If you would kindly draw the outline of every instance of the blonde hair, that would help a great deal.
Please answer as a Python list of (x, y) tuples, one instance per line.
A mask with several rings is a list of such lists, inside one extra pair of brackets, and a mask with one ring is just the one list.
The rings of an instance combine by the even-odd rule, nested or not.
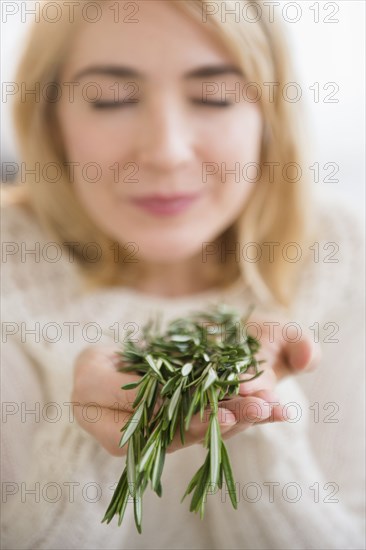
[[(239, 2), (227, 0), (217, 2), (221, 9), (212, 14), (208, 8), (214, 4), (205, 0), (172, 0), (171, 4), (203, 25), (202, 13), (208, 14), (206, 28), (217, 36), (242, 68), (247, 80), (253, 83), (276, 83), (272, 100), (258, 99), (264, 122), (264, 130), (261, 151), (261, 163), (262, 175), (234, 227), (240, 243), (255, 243), (263, 253), (258, 261), (240, 260), (240, 269), (243, 279), (259, 300), (285, 306), (290, 305), (296, 291), (296, 282), (310, 238), (310, 188), (306, 178), (291, 182), (284, 180), (282, 168), (290, 165), (303, 167), (303, 147), (298, 120), (299, 105), (283, 99), (283, 86), (295, 80), (287, 53), (287, 45), (283, 38), (283, 29), (266, 18), (260, 1), (239, 3), (249, 9), (261, 10), (262, 14), (259, 21), (254, 23), (241, 18), (227, 16), (226, 21), (222, 17), (222, 8), (233, 9)], [(98, 228), (80, 203), (66, 175), (54, 185), (28, 178), (21, 193), (26, 204), (30, 205), (42, 225), (61, 243), (76, 241), (82, 245), (94, 241), (102, 248), (102, 258), (96, 263), (89, 263), (80, 255), (78, 264), (89, 287), (119, 285), (121, 278), (121, 264), (115, 262), (111, 239)], [(16, 80), (18, 84), (25, 83), (28, 90), (57, 80), (57, 74), (68, 50), (72, 45), (72, 37), (81, 23), (80, 16), (71, 24), (64, 10), (62, 16), (56, 24), (44, 20), (34, 25), (27, 47), (18, 69)], [(18, 97), (14, 106), (15, 125), (20, 147), (21, 158), (26, 166), (34, 166), (37, 161), (41, 166), (51, 162), (61, 163), (66, 160), (55, 114), (54, 104), (41, 96), (38, 103), (31, 97), (25, 101)], [(302, 252), (302, 260), (294, 261), (283, 254), (283, 248), (294, 242)], [(269, 163), (279, 163), (280, 169), (274, 170), (270, 177), (262, 174), (270, 172)], [(269, 243), (274, 243), (277, 257), (274, 262)]]

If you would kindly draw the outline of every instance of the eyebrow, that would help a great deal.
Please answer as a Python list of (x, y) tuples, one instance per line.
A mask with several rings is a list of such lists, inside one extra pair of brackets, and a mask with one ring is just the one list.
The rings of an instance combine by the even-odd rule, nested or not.
[[(140, 72), (128, 67), (118, 66), (110, 66), (107, 65), (103, 66), (92, 66), (81, 70), (74, 76), (74, 80), (77, 80), (88, 75), (96, 75), (109, 76), (121, 78), (132, 78), (142, 80), (146, 80), (146, 77)], [(204, 66), (185, 73), (183, 77), (185, 79), (199, 79), (218, 76), (234, 74), (241, 77), (245, 77), (243, 73), (238, 67), (229, 65), (213, 65), (211, 66)]]
[(222, 65), (217, 66), (212, 66), (202, 67), (189, 72), (184, 75), (185, 78), (204, 78), (212, 76), (219, 76), (229, 74), (227, 75), (234, 74), (243, 77), (244, 75), (242, 71), (238, 67), (234, 66)]

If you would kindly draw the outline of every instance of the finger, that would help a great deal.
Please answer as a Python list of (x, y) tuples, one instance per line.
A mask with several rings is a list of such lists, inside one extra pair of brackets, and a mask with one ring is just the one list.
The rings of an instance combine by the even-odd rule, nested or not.
[(257, 423), (267, 418), (271, 415), (273, 407), (270, 403), (259, 397), (253, 396), (248, 397), (237, 397), (227, 401), (221, 402), (221, 406), (226, 408), (235, 415), (237, 422), (231, 429), (224, 434), (223, 438), (226, 439), (235, 435), (253, 426)]
[(89, 405), (86, 414), (85, 407), (79, 406), (74, 406), (74, 411), (75, 417), (82, 428), (97, 440), (107, 452), (114, 456), (125, 456), (127, 451), (127, 444), (121, 449), (119, 445), (122, 435), (121, 429), (130, 419), (131, 415), (125, 411), (114, 410), (107, 408)]
[(270, 390), (274, 388), (277, 381), (276, 375), (273, 369), (269, 369), (263, 371), (261, 375), (251, 381), (241, 383), (239, 387), (239, 394), (243, 396), (247, 395), (252, 394), (260, 390), (264, 389)]
[(258, 359), (262, 359), (265, 361), (261, 366), (261, 370), (273, 368), (278, 381), (292, 374), (304, 371), (308, 372), (316, 369), (320, 362), (321, 356), (321, 349), (319, 344), (314, 342), (310, 331), (305, 328), (301, 328), (300, 337), (298, 341), (299, 331), (299, 327), (294, 324), (286, 323), (286, 319), (280, 320), (280, 319), (275, 322), (277, 328), (271, 333), (268, 328), (270, 323), (266, 323), (259, 321), (262, 331), (261, 343), (262, 345), (258, 353)]
[(299, 341), (285, 341), (282, 350), (277, 356), (273, 366), (273, 370), (278, 381), (292, 374), (297, 374), (300, 372), (309, 372), (317, 368), (320, 362), (321, 354), (321, 349), (319, 344), (314, 343), (308, 335), (303, 335)]
[[(189, 428), (184, 434), (185, 441), (183, 446), (180, 435), (179, 428), (167, 450), (168, 453), (174, 452), (179, 449), (195, 444), (202, 443), (209, 427), (209, 421), (211, 412), (211, 408), (206, 408), (201, 421), (200, 413), (193, 415), (190, 424)], [(218, 417), (221, 434), (227, 433), (236, 423), (236, 419), (235, 415), (225, 408), (218, 407)]]
[(116, 369), (122, 364), (120, 357), (116, 352), (116, 346), (104, 345), (102, 346), (91, 346), (85, 349), (80, 353), (75, 362), (74, 375), (74, 385), (72, 395), (72, 401), (77, 403), (84, 404), (93, 402), (98, 404), (102, 407), (117, 408), (121, 407), (125, 410), (132, 412), (133, 409), (132, 404), (136, 397), (138, 389), (126, 390), (122, 390), (120, 386), (136, 381), (140, 378), (137, 374), (121, 373)]
[(256, 392), (255, 396), (259, 397), (272, 405), (272, 411), (269, 417), (265, 419), (257, 421), (257, 424), (261, 424), (271, 422), (282, 422), (287, 421), (292, 418), (291, 415), (291, 410), (282, 405), (279, 398), (273, 391), (269, 390), (263, 390)]
[(285, 350), (287, 361), (290, 367), (295, 370), (307, 371), (312, 371), (316, 369), (320, 363), (321, 353), (321, 349), (319, 344), (312, 341), (308, 336), (295, 343), (288, 343), (288, 344)]
[[(121, 430), (131, 417), (130, 413), (92, 405), (88, 405), (86, 414), (84, 406), (74, 406), (74, 414), (81, 427), (98, 441), (107, 452), (114, 456), (125, 456), (129, 445), (119, 446), (122, 435)], [(242, 404), (225, 402), (225, 407), (218, 407), (218, 417), (220, 428), (223, 438), (229, 433), (233, 435), (246, 429), (256, 423), (260, 423), (260, 419), (268, 415), (268, 405), (263, 399), (249, 398), (241, 398)], [(208, 428), (211, 410), (207, 408), (201, 421), (200, 414), (196, 414), (192, 418), (189, 430), (185, 431), (185, 442), (183, 446), (178, 429), (167, 450), (168, 454), (184, 447), (203, 442)], [(262, 392), (260, 396), (274, 400), (270, 392)]]
[[(122, 429), (126, 423), (130, 420), (131, 416), (128, 412), (120, 410), (114, 410), (89, 404), (87, 408), (79, 405), (74, 407), (75, 418), (83, 429), (91, 435), (113, 456), (126, 456), (128, 445), (119, 446), (122, 436)], [(206, 434), (208, 428), (211, 409), (207, 408), (201, 422), (200, 414), (193, 415), (189, 429), (185, 433), (185, 442), (184, 446), (188, 446), (202, 442)], [(230, 429), (236, 422), (236, 417), (227, 410), (223, 410), (219, 407), (218, 412), (218, 416), (221, 432), (224, 433)], [(171, 444), (167, 450), (168, 453), (173, 452), (183, 447), (180, 437), (179, 428)]]
[(231, 399), (220, 402), (220, 406), (226, 409), (235, 415), (236, 423), (252, 423), (269, 417), (272, 409), (272, 405), (259, 397), (253, 396), (243, 397), (235, 397)]

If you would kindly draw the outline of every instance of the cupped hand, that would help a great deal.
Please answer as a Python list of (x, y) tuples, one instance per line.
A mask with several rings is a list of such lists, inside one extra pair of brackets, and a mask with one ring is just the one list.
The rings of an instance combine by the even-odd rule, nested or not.
[[(120, 372), (121, 360), (114, 345), (94, 345), (86, 348), (77, 356), (74, 367), (74, 380), (72, 396), (75, 417), (81, 427), (91, 435), (113, 456), (122, 456), (126, 454), (127, 446), (119, 447), (122, 434), (121, 429), (129, 420), (133, 413), (133, 405), (138, 389), (123, 390), (121, 387), (139, 379), (139, 375)], [(260, 366), (263, 374), (251, 382), (243, 382), (240, 387), (239, 396), (233, 399), (220, 402), (218, 411), (221, 433), (225, 439), (247, 429), (255, 424), (267, 422), (287, 421), (284, 410), (275, 394), (275, 387), (278, 381), (291, 374), (315, 368), (320, 360), (320, 349), (312, 343), (309, 334), (304, 334), (296, 343), (284, 338), (281, 330), (273, 339), (266, 328), (262, 323), (261, 348), (257, 358), (266, 360)], [(185, 434), (185, 447), (203, 441), (208, 427), (209, 409), (201, 422), (199, 413), (193, 416), (189, 430)], [(178, 433), (169, 447), (167, 452), (174, 452), (183, 446)], [(88, 415), (84, 415), (85, 405), (88, 409)], [(90, 410), (95, 407), (95, 414)]]
[[(266, 419), (259, 420), (258, 423), (282, 421), (288, 420), (287, 413), (276, 394), (275, 388), (279, 381), (289, 376), (315, 370), (319, 365), (321, 358), (321, 350), (320, 345), (314, 342), (311, 337), (311, 332), (294, 323), (263, 320), (251, 321), (247, 328), (247, 332), (259, 339), (261, 346), (256, 359), (265, 361), (258, 366), (263, 373), (252, 381), (241, 383), (239, 394), (242, 398), (250, 396), (255, 396), (262, 399), (272, 405), (271, 412)], [(224, 406), (236, 414), (237, 426), (230, 432), (231, 436), (239, 431), (241, 420), (245, 421), (246, 407), (240, 397), (230, 401), (224, 402)], [(253, 375), (242, 375), (243, 381)]]

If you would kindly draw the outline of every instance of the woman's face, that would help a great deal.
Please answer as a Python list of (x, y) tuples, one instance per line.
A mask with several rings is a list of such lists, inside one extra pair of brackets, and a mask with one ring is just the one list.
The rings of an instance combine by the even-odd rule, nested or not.
[(258, 104), (238, 99), (231, 91), (245, 84), (244, 78), (231, 58), (204, 24), (196, 23), (167, 2), (159, 1), (137, 2), (139, 10), (132, 18), (139, 22), (129, 22), (130, 7), (124, 11), (124, 2), (119, 2), (121, 22), (115, 23), (111, 3), (104, 6), (103, 15), (99, 23), (82, 25), (62, 72), (63, 94), (57, 105), (59, 121), (76, 194), (91, 218), (110, 237), (121, 244), (136, 242), (139, 259), (149, 262), (171, 262), (185, 260), (201, 252), (203, 243), (212, 242), (233, 223), (241, 212), (255, 184), (244, 180), (246, 163), (259, 163), (262, 121)]

